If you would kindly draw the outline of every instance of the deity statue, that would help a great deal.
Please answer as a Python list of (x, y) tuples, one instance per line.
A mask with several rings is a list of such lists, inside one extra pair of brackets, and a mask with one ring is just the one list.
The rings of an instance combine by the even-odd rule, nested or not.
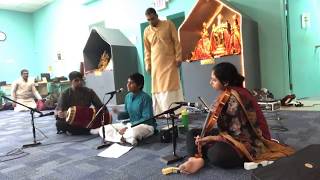
[(210, 50), (213, 55), (216, 50), (217, 42), (217, 37), (216, 28), (217, 28), (215, 23), (213, 23), (210, 35), (210, 43), (211, 47)]
[(192, 54), (191, 60), (197, 60), (208, 59), (212, 58), (210, 49), (211, 47), (211, 42), (209, 38), (209, 36), (207, 24), (206, 22), (203, 22), (202, 26), (201, 37), (198, 41), (196, 46)]
[(215, 56), (221, 56), (226, 55), (225, 47), (225, 42), (224, 33), (226, 28), (227, 30), (227, 25), (224, 23), (222, 23), (222, 16), (220, 13), (217, 18), (217, 25), (214, 24), (211, 30), (211, 39), (212, 41), (214, 36), (214, 38), (216, 47), (213, 49), (215, 50), (210, 53), (213, 54)]
[(231, 26), (229, 22), (227, 20), (226, 23), (226, 27), (223, 33), (224, 42), (226, 51), (226, 55), (230, 55), (232, 54), (231, 51), (232, 51), (231, 46), (231, 41), (230, 43), (231, 35)]
[(240, 28), (236, 14), (234, 17), (233, 15), (233, 19), (234, 21), (232, 27), (230, 39), (231, 47), (231, 52), (234, 54), (240, 54), (241, 52), (241, 43)]
[[(220, 13), (217, 17), (217, 21), (213, 22), (211, 26), (211, 21), (208, 25), (206, 21), (202, 23), (202, 29), (200, 33), (200, 38), (197, 43), (194, 49), (190, 55), (190, 60), (197, 60), (212, 59), (216, 57), (227, 56), (225, 55), (241, 54), (241, 38), (239, 22), (237, 15), (232, 16), (233, 20), (232, 26), (229, 20), (223, 21), (223, 17)], [(209, 25), (211, 28), (207, 29)], [(210, 34), (209, 32), (210, 29)]]
[(201, 37), (207, 37), (209, 35), (208, 30), (207, 23), (205, 22), (203, 22), (202, 26)]
[(106, 49), (101, 56), (100, 59), (97, 70), (100, 71), (102, 71), (106, 69), (110, 61), (110, 58), (107, 52), (106, 53)]

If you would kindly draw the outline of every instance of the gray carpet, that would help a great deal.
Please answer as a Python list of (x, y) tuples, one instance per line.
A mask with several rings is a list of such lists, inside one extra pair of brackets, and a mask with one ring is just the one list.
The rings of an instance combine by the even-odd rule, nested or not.
[[(0, 111), (0, 179), (58, 179), (56, 180), (65, 179), (128, 179), (132, 180), (139, 179), (203, 179), (207, 180), (212, 179), (220, 180), (239, 179), (250, 179), (252, 171), (248, 171), (241, 169), (237, 169), (227, 170), (216, 167), (207, 167), (203, 169), (197, 174), (188, 176), (179, 174), (174, 174), (167, 176), (161, 175), (161, 169), (167, 166), (159, 158), (172, 153), (172, 144), (160, 143), (159, 136), (154, 136), (139, 143), (139, 145), (118, 159), (113, 159), (98, 157), (97, 154), (104, 150), (95, 150), (102, 140), (99, 137), (91, 135), (87, 136), (69, 136), (64, 134), (60, 135), (56, 134), (55, 123), (53, 116), (49, 116), (35, 119), (36, 133), (37, 141), (42, 143), (40, 146), (23, 149), (16, 149), (25, 144), (32, 143), (32, 132), (29, 113), (16, 113), (12, 111)], [(299, 149), (311, 144), (320, 144), (320, 112), (302, 112), (282, 111), (278, 114), (280, 117), (280, 122), (289, 130), (283, 132), (273, 127), (279, 127), (279, 121), (275, 120), (268, 120), (272, 131), (273, 136), (281, 141)], [(177, 155), (185, 155), (184, 134), (179, 134), (177, 150)], [(190, 127), (197, 127), (201, 126), (201, 121), (191, 120)], [(158, 120), (161, 127), (167, 122), (164, 120)]]

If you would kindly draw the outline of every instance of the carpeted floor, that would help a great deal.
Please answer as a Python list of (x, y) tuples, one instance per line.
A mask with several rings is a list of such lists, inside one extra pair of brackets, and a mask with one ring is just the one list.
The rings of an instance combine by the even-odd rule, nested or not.
[[(102, 140), (98, 137), (93, 135), (87, 136), (74, 136), (60, 135), (56, 134), (55, 123), (53, 116), (49, 116), (35, 119), (36, 133), (37, 141), (43, 143), (36, 147), (21, 149), (22, 145), (32, 143), (32, 130), (29, 112), (21, 113), (16, 113), (12, 111), (0, 111), (0, 179), (43, 179), (47, 180), (54, 179), (74, 179), (78, 180), (85, 179), (128, 179), (132, 180), (139, 179), (203, 179), (207, 180), (212, 179), (220, 180), (239, 179), (251, 179), (251, 171), (240, 169), (227, 170), (215, 167), (207, 167), (203, 169), (197, 174), (188, 176), (179, 174), (174, 174), (167, 176), (161, 175), (161, 169), (167, 166), (160, 161), (160, 157), (172, 154), (172, 144), (160, 143), (159, 136), (154, 136), (145, 140), (126, 154), (117, 159), (113, 159), (98, 157), (97, 154), (104, 150), (95, 150)], [(273, 137), (298, 149), (305, 147), (311, 144), (320, 144), (320, 112), (309, 112), (280, 111), (278, 114), (280, 121), (288, 131), (281, 131), (277, 128), (279, 125), (279, 120), (268, 120), (272, 131)], [(184, 134), (179, 134), (177, 150), (178, 155), (185, 155)], [(197, 127), (201, 126), (201, 121), (191, 120), (190, 127)], [(160, 126), (166, 124), (166, 120), (158, 120)]]

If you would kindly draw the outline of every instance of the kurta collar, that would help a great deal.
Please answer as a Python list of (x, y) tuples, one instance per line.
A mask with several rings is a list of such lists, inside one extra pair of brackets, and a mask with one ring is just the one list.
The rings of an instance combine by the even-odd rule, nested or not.
[(154, 27), (150, 25), (152, 27), (150, 28), (156, 30), (160, 28), (163, 22), (164, 21), (160, 20), (159, 21), (156, 27)]
[(134, 98), (138, 96), (142, 93), (142, 90), (141, 90), (137, 93), (132, 93), (132, 98)]

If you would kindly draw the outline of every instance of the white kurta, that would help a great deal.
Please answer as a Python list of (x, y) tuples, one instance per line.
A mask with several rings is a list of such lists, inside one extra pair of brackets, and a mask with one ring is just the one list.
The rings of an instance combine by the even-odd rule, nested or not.
[[(154, 134), (154, 127), (146, 124), (141, 124), (134, 127), (131, 127), (131, 123), (128, 123), (125, 125), (121, 123), (115, 123), (117, 124), (113, 124), (105, 125), (105, 139), (106, 141), (115, 142), (121, 142), (121, 138), (123, 137), (126, 142), (132, 144), (130, 145), (135, 145), (139, 142), (137, 141), (147, 137), (148, 137)], [(99, 131), (99, 135), (103, 138), (103, 131), (101, 126), (100, 128), (94, 129), (90, 131), (93, 134), (97, 134), (96, 131)], [(126, 127), (128, 128), (123, 135), (119, 135), (119, 130)]]
[(180, 89), (180, 84), (179, 69), (177, 66), (177, 62), (182, 62), (181, 51), (181, 47), (180, 43), (178, 39), (178, 35), (174, 24), (170, 21), (160, 21), (156, 27), (148, 26), (144, 31), (144, 37), (145, 59), (145, 67), (148, 72), (151, 72), (152, 93), (155, 93), (171, 91), (175, 91)]
[(183, 101), (183, 96), (182, 89), (180, 83), (179, 68), (177, 67), (177, 63), (182, 61), (181, 47), (180, 43), (178, 39), (178, 34), (174, 24), (168, 20), (160, 21), (156, 27), (152, 27), (150, 24), (144, 31), (145, 65), (146, 70), (151, 73), (152, 95), (153, 101), (153, 105), (154, 113), (158, 114), (168, 109), (171, 103), (178, 101)]
[[(36, 104), (34, 100), (34, 98), (38, 99), (38, 100), (42, 99), (42, 98), (39, 93), (36, 89), (33, 81), (32, 81), (28, 79), (28, 81), (24, 81), (23, 78), (21, 78), (17, 80), (12, 84), (12, 96), (13, 100), (32, 108), (36, 108)], [(15, 111), (25, 111), (29, 110), (29, 109), (25, 107), (18, 104), (16, 104)]]

